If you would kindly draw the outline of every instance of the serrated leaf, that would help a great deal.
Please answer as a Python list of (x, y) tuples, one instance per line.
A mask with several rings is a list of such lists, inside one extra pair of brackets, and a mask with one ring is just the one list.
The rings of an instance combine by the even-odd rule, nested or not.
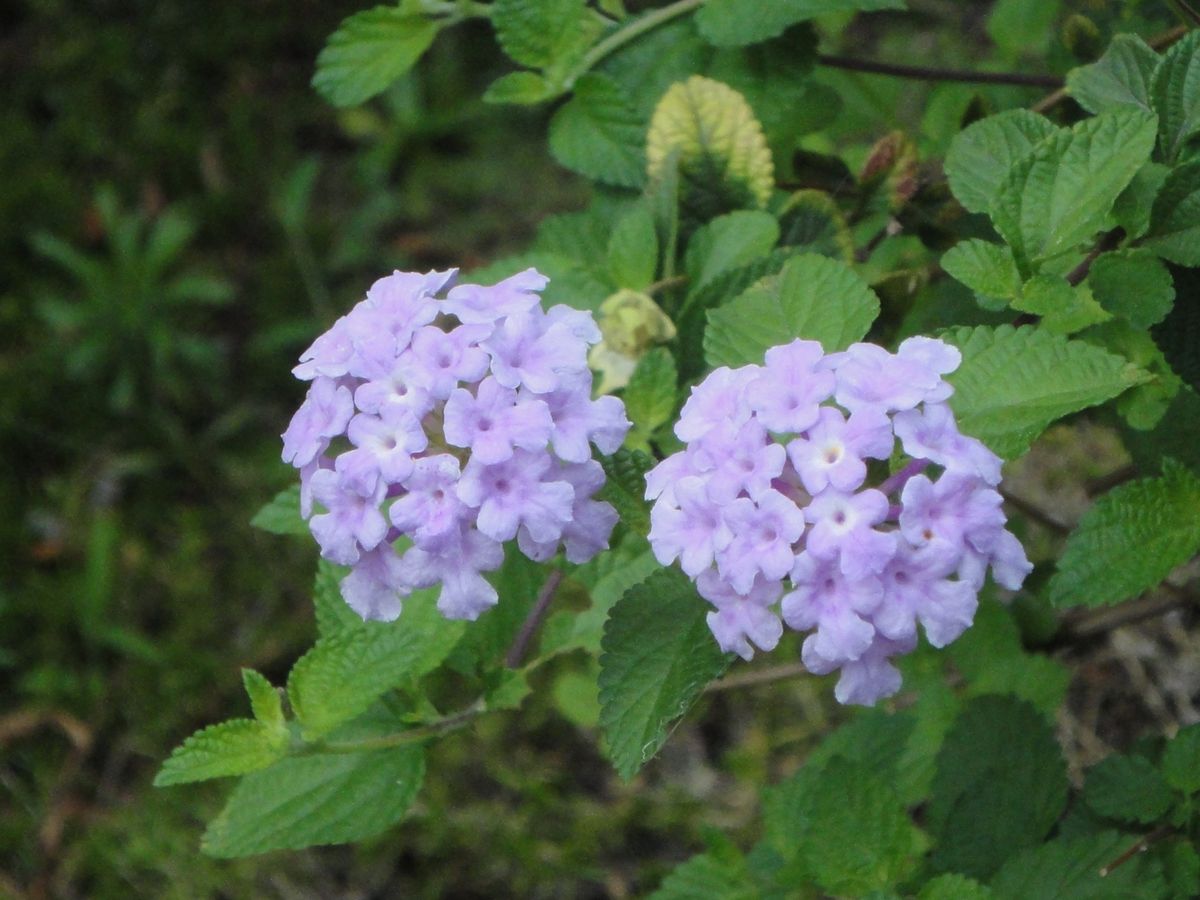
[(1118, 821), (1147, 824), (1158, 820), (1170, 808), (1173, 798), (1169, 786), (1151, 762), (1143, 757), (1112, 754), (1087, 771), (1083, 795), (1085, 801), (1090, 808), (1101, 816)]
[(941, 266), (951, 276), (968, 287), (987, 302), (981, 304), (988, 308), (996, 307), (996, 301), (1007, 302), (1021, 293), (1021, 277), (1011, 252), (1006, 246), (979, 239), (970, 239), (959, 242), (942, 257)]
[(341, 628), (319, 639), (314, 647), (295, 664), (289, 676), (287, 688), (291, 706), (307, 738), (318, 737), (365, 711), (382, 694), (407, 680), (429, 672), (444, 660), (464, 632), (465, 622), (446, 620), (436, 608), (437, 588), (415, 592), (404, 600), (402, 613), (395, 622), (360, 622), (354, 626)]
[(937, 768), (927, 812), (929, 827), (937, 840), (931, 860), (936, 871), (953, 871), (979, 878), (988, 878), (1015, 852), (1038, 844), (1057, 820), (1065, 805), (1068, 785), (1062, 753), (1046, 720), (1024, 701), (1004, 696), (982, 696), (969, 702), (946, 737), (937, 760)]
[(1070, 897), (1085, 900), (1161, 900), (1165, 886), (1161, 874), (1145, 856), (1135, 857), (1108, 872), (1105, 868), (1134, 843), (1130, 836), (1116, 832), (1074, 838), (1061, 838), (1019, 853), (1007, 861), (990, 884), (995, 900), (1063, 900)]
[(344, 20), (319, 55), (312, 85), (334, 106), (350, 106), (360, 103), (381, 92), (412, 67), (431, 44), (439, 29), (438, 23), (420, 14), (413, 14), (396, 7), (380, 6), (354, 14)]
[(621, 522), (634, 533), (644, 536), (649, 532), (649, 509), (645, 499), (645, 474), (654, 464), (654, 460), (641, 451), (632, 451), (622, 448), (610, 456), (602, 456), (600, 460), (606, 475), (606, 482), (597, 497), (612, 504), (619, 514)]
[(1035, 145), (1059, 130), (1049, 119), (1026, 110), (1010, 110), (983, 119), (969, 126), (954, 138), (947, 153), (944, 166), (951, 189), (958, 200), (968, 210), (978, 213), (989, 212), (1009, 171), (1018, 160), (1030, 153)]
[(1161, 765), (1164, 778), (1174, 788), (1186, 794), (1194, 794), (1200, 791), (1200, 724), (1192, 724), (1180, 730), (1168, 744), (1164, 751)]
[(773, 216), (765, 212), (754, 210), (738, 210), (713, 219), (695, 231), (688, 242), (685, 260), (685, 270), (689, 278), (689, 291), (700, 291), (719, 275), (749, 263), (769, 252), (780, 238), (779, 224)]
[(1162, 477), (1144, 479), (1119, 486), (1097, 500), (1070, 535), (1048, 590), (1052, 602), (1058, 607), (1107, 605), (1131, 598), (1157, 585), (1176, 567), (1190, 560), (1200, 549), (1200, 478), (1172, 460), (1165, 460)]
[(501, 76), (488, 87), (482, 96), (483, 102), (499, 104), (534, 105), (557, 96), (561, 92), (542, 76), (536, 73), (527, 71), (518, 71)]
[[(1124, 319), (1115, 319), (1089, 329), (1081, 337), (1090, 342), (1122, 356), (1148, 373), (1148, 379), (1121, 395), (1115, 402), (1116, 411), (1132, 429), (1152, 429), (1157, 425), (1182, 387), (1182, 381), (1172, 370), (1164, 355), (1149, 332), (1137, 329)], [(1153, 470), (1159, 467), (1161, 460), (1155, 459), (1148, 469)]]
[(694, 856), (678, 866), (664, 879), (660, 887), (647, 900), (757, 900), (761, 895), (751, 881), (744, 858), (726, 859), (707, 853)]
[(249, 698), (255, 719), (265, 725), (275, 728), (282, 728), (285, 722), (280, 695), (273, 685), (261, 674), (250, 668), (242, 668), (243, 684)]
[(677, 400), (677, 374), (674, 359), (665, 348), (654, 348), (645, 354), (639, 362), (625, 389), (623, 397), (627, 415), (633, 424), (632, 433), (640, 435), (642, 440), (647, 440), (663, 425), (670, 420), (675, 411)]
[(1097, 302), (1107, 311), (1125, 319), (1137, 329), (1146, 329), (1162, 320), (1170, 312), (1175, 296), (1174, 284), (1169, 271), (1153, 254), (1145, 250), (1134, 249), (1116, 251), (1100, 255), (1093, 262), (1089, 270), (1087, 282)]
[(595, 32), (586, 8), (586, 0), (494, 0), (490, 8), (490, 18), (500, 45), (506, 54), (517, 63), (533, 68), (545, 68), (590, 41)]
[[(693, 16), (682, 16), (658, 25), (617, 49), (600, 63), (599, 71), (612, 77), (625, 88), (640, 116), (648, 120), (658, 100), (670, 86), (705, 68), (713, 51), (698, 35)], [(624, 24), (635, 27), (648, 17), (656, 16), (658, 10), (650, 8), (636, 16), (631, 17)]]
[(665, 743), (670, 725), (690, 708), (706, 685), (726, 669), (730, 658), (720, 651), (706, 624), (707, 603), (699, 596), (689, 579), (679, 569), (662, 569), (628, 591), (613, 608), (603, 636), (600, 679), (601, 725), (606, 739), (608, 756), (622, 777), (629, 780)]
[(1031, 263), (1065, 254), (1091, 238), (1107, 224), (1114, 201), (1148, 159), (1154, 145), (1156, 118), (1145, 110), (1123, 107), (1078, 123), (1068, 131), (1059, 131), (1035, 145), (1029, 154), (1018, 160), (1003, 179), (989, 212), (998, 231), (1012, 247), (1018, 262)]
[(1038, 274), (1029, 279), (1022, 287), (1020, 296), (1011, 302), (1014, 309), (1041, 316), (1040, 326), (1056, 334), (1070, 334), (1111, 319), (1111, 315), (1100, 306), (1092, 295), (1090, 287), (1086, 284), (1073, 286), (1063, 277), (1045, 274)]
[(1173, 371), (1194, 390), (1200, 389), (1200, 268), (1185, 268), (1170, 266), (1176, 292), (1176, 301), (1167, 317), (1152, 329), (1153, 338)]
[(1031, 326), (1016, 328), (1007, 326), (953, 329), (941, 336), (963, 352), (963, 362), (958, 370), (947, 377), (956, 390), (949, 401), (964, 432), (985, 441), (997, 454), (1010, 459), (1020, 456), (1048, 425), (1063, 416), (1109, 400), (1143, 379), (1142, 371), (1115, 355), (1081, 341), (1071, 340)]
[(232, 719), (203, 729), (186, 739), (163, 764), (153, 783), (159, 787), (245, 774), (271, 765), (283, 757), (287, 746), (287, 732), (250, 719)]
[(1154, 110), (1158, 115), (1160, 147), (1167, 162), (1177, 161), (1186, 145), (1200, 128), (1200, 32), (1191, 31), (1164, 54), (1152, 76), (1151, 93)]
[(1179, 265), (1190, 266), (1200, 265), (1200, 160), (1180, 166), (1168, 174), (1154, 201), (1147, 235), (1143, 246)]
[(1154, 203), (1170, 171), (1168, 167), (1152, 161), (1144, 165), (1125, 189), (1118, 196), (1113, 208), (1113, 216), (1118, 225), (1123, 228), (1129, 240), (1135, 240), (1145, 235), (1149, 228)]
[(767, 349), (801, 338), (819, 341), (827, 352), (841, 350), (863, 337), (880, 311), (879, 300), (867, 284), (850, 268), (840, 261), (812, 254), (804, 254), (790, 259), (777, 277), (765, 280), (747, 290), (731, 302), (710, 312), (704, 339), (705, 356), (710, 365), (734, 367), (749, 363), (761, 364)]
[(552, 155), (565, 167), (598, 181), (620, 187), (640, 188), (645, 182), (644, 125), (633, 108), (623, 88), (609, 76), (593, 72), (582, 76), (575, 84), (573, 97), (556, 112), (549, 125), (549, 144)]
[(250, 522), (252, 526), (276, 535), (309, 535), (308, 523), (300, 516), (300, 486), (297, 484), (289, 487), (280, 492), (269, 502), (259, 509)]
[(696, 22), (701, 35), (714, 46), (741, 46), (760, 42), (779, 35), (792, 25), (826, 14), (861, 11), (872, 11), (904, 8), (904, 0), (773, 0), (769, 4), (758, 0), (708, 0), (696, 14)]
[(925, 884), (917, 896), (917, 900), (991, 900), (993, 895), (989, 888), (972, 879), (956, 874), (943, 874), (932, 879)]
[(899, 882), (913, 869), (921, 839), (886, 777), (868, 764), (836, 755), (820, 766), (810, 761), (790, 782), (773, 789), (767, 804), (767, 835), (777, 848), (782, 848), (785, 859), (795, 856), (795, 865), (786, 870), (804, 876), (787, 878), (789, 885), (798, 887), (812, 880), (828, 893), (840, 896), (860, 896)]
[(658, 267), (659, 249), (657, 232), (653, 216), (645, 204), (638, 204), (618, 221), (613, 229), (607, 245), (608, 271), (617, 287), (638, 290), (646, 288), (654, 279)]
[(688, 185), (711, 192), (722, 185), (736, 195), (744, 194), (748, 205), (764, 206), (771, 195), (774, 184), (773, 166), (769, 148), (761, 127), (745, 98), (727, 85), (702, 76), (693, 76), (686, 81), (675, 84), (661, 98), (651, 119), (646, 142), (647, 171), (651, 181), (660, 177), (667, 160), (677, 153), (681, 174)]
[(409, 746), (369, 752), (319, 755), (285, 759), (265, 770), (249, 774), (238, 784), (221, 814), (208, 826), (201, 847), (207, 855), (230, 858), (252, 855), (278, 849), (298, 849), (315, 845), (343, 843), (362, 839), (378, 833), (402, 817), (419, 790), (424, 774), (424, 753), (420, 747)]
[(794, 192), (779, 211), (781, 235), (780, 244), (838, 259), (849, 265), (854, 262), (854, 237), (844, 215), (831, 195), (820, 190), (802, 190)]
[(349, 568), (337, 566), (325, 560), (319, 560), (314, 587), (314, 603), (318, 634), (322, 638), (346, 629), (360, 627), (363, 623), (362, 618), (350, 608), (341, 595), (340, 582), (349, 572)]
[(1160, 59), (1159, 54), (1135, 34), (1121, 34), (1115, 36), (1109, 47), (1097, 62), (1074, 69), (1067, 76), (1067, 92), (1087, 110), (1095, 114), (1120, 106), (1134, 106), (1150, 111), (1152, 107), (1150, 98), (1152, 75)]

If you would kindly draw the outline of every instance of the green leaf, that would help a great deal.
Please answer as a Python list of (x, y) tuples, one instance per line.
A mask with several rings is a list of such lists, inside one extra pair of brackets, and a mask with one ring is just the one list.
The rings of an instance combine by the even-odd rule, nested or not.
[(1166, 813), (1172, 803), (1172, 791), (1151, 762), (1143, 757), (1112, 754), (1087, 771), (1083, 795), (1088, 806), (1101, 816), (1118, 821), (1147, 824), (1156, 821)]
[(780, 241), (783, 245), (839, 259), (848, 264), (853, 264), (855, 255), (853, 234), (844, 215), (831, 195), (822, 191), (807, 189), (794, 192), (779, 211), (780, 226), (782, 233)]
[(618, 772), (627, 780), (662, 747), (672, 723), (689, 709), (706, 685), (726, 669), (730, 658), (720, 651), (704, 619), (709, 608), (685, 574), (673, 568), (660, 570), (628, 591), (613, 608), (603, 636), (600, 679), (601, 724), (606, 740), (608, 754)]
[(1026, 110), (1011, 110), (977, 121), (955, 136), (946, 155), (944, 167), (952, 191), (961, 204), (971, 212), (986, 213), (990, 211), (1010, 170), (1018, 160), (1030, 153), (1035, 145), (1059, 131), (1049, 119)]
[(561, 92), (542, 76), (530, 71), (510, 72), (491, 83), (482, 96), (483, 102), (499, 104), (536, 105), (556, 96)]
[(700, 291), (721, 274), (750, 263), (770, 252), (780, 238), (779, 224), (773, 216), (765, 212), (754, 210), (738, 210), (715, 218), (696, 230), (689, 240), (685, 260), (685, 270), (689, 278), (689, 292)]
[(490, 711), (518, 709), (532, 690), (524, 671), (505, 668), (493, 671), (487, 681), (484, 697), (486, 708)]
[(1014, 852), (1038, 844), (1057, 820), (1065, 805), (1068, 785), (1061, 752), (1047, 721), (1025, 702), (1008, 696), (983, 696), (969, 702), (947, 736), (938, 757), (937, 768), (927, 812), (929, 827), (938, 840), (931, 859), (937, 871), (953, 871), (979, 878), (989, 878)]
[(827, 352), (841, 350), (863, 337), (880, 311), (879, 300), (867, 284), (849, 267), (840, 261), (813, 254), (804, 254), (788, 260), (778, 276), (766, 279), (751, 287), (731, 302), (710, 312), (704, 339), (705, 358), (713, 366), (727, 365), (733, 367), (749, 363), (761, 364), (767, 349), (800, 338), (818, 340)]
[(653, 282), (658, 267), (659, 247), (654, 218), (645, 204), (638, 204), (615, 224), (607, 246), (608, 271), (617, 287), (641, 291)]
[(1154, 145), (1156, 117), (1142, 110), (1125, 107), (1080, 122), (1067, 131), (1059, 131), (1035, 145), (1031, 152), (1017, 161), (1002, 182), (989, 212), (997, 229), (1010, 245), (1019, 263), (1052, 258), (1075, 249), (1107, 225), (1114, 202), (1149, 157)]
[(963, 352), (963, 364), (947, 378), (956, 389), (949, 401), (964, 432), (984, 440), (997, 454), (1009, 459), (1019, 456), (1050, 423), (1068, 414), (1106, 401), (1142, 380), (1141, 370), (1115, 355), (1081, 341), (1071, 340), (1031, 326), (1016, 328), (1007, 325), (994, 328), (985, 326), (955, 329), (942, 336)]
[(991, 885), (995, 900), (1064, 900), (1069, 897), (1084, 900), (1161, 900), (1166, 889), (1161, 874), (1148, 858), (1138, 856), (1107, 872), (1106, 867), (1132, 846), (1134, 838), (1115, 832), (1076, 838), (1061, 838), (1017, 854), (1008, 860), (997, 874)]
[(739, 857), (732, 860), (717, 857), (707, 853), (694, 856), (675, 868), (663, 881), (659, 889), (649, 896), (649, 900), (757, 900), (761, 895), (751, 881), (744, 858)]
[(1151, 91), (1153, 106), (1159, 117), (1158, 128), (1161, 149), (1167, 162), (1176, 162), (1189, 141), (1200, 128), (1200, 32), (1192, 31), (1167, 51), (1153, 73)]
[(256, 720), (272, 728), (281, 729), (285, 722), (280, 694), (264, 676), (251, 668), (243, 668), (242, 673), (244, 686), (251, 703), (252, 710)]
[(1042, 328), (1057, 334), (1070, 334), (1110, 319), (1111, 315), (1098, 304), (1087, 285), (1072, 286), (1063, 276), (1040, 274), (1034, 276), (1022, 286), (1021, 295), (1011, 303), (1013, 308), (1040, 316)]
[(609, 76), (589, 72), (576, 82), (573, 97), (556, 112), (549, 125), (549, 144), (552, 155), (565, 167), (598, 181), (620, 187), (640, 188), (645, 182), (644, 125), (633, 108), (623, 88)]
[(686, 81), (674, 84), (661, 98), (652, 117), (646, 139), (646, 154), (650, 180), (658, 180), (668, 160), (677, 153), (681, 176), (685, 184), (684, 195), (700, 193), (706, 198), (695, 212), (702, 222), (725, 210), (717, 208), (709, 211), (707, 206), (728, 201), (743, 206), (765, 206), (774, 187), (773, 162), (761, 126), (744, 97), (725, 84), (700, 76), (693, 76)]
[(480, 673), (485, 676), (502, 661), (533, 608), (541, 588), (549, 574), (548, 568), (527, 558), (515, 544), (510, 543), (505, 549), (504, 562), (500, 569), (488, 577), (499, 595), (498, 604), (475, 622), (468, 626), (446, 660), (446, 666), (464, 674)]
[(446, 619), (436, 609), (437, 588), (415, 592), (405, 599), (401, 616), (394, 622), (359, 622), (356, 626), (345, 627), (319, 639), (313, 648), (295, 664), (288, 678), (288, 697), (307, 738), (319, 737), (363, 712), (382, 694), (406, 681), (429, 672), (443, 661), (462, 635), (466, 623)]
[(1167, 176), (1153, 203), (1148, 232), (1144, 245), (1159, 255), (1183, 266), (1200, 266), (1200, 160), (1177, 167)]
[(677, 373), (673, 356), (665, 348), (654, 348), (645, 354), (639, 362), (625, 389), (623, 397), (627, 414), (633, 425), (631, 433), (646, 441), (662, 426), (670, 421), (675, 411), (677, 400)]
[(345, 577), (349, 570), (344, 567), (337, 566), (325, 560), (319, 560), (314, 588), (314, 603), (318, 634), (322, 638), (346, 629), (356, 628), (363, 624), (362, 618), (350, 608), (341, 595), (340, 580)]
[(740, 46), (760, 42), (781, 34), (791, 25), (830, 13), (900, 9), (904, 9), (904, 0), (773, 0), (767, 4), (759, 0), (708, 0), (696, 14), (696, 22), (702, 36), (714, 46)]
[(1151, 252), (1135, 249), (1116, 251), (1100, 255), (1093, 261), (1088, 274), (1087, 282), (1096, 300), (1106, 310), (1129, 321), (1135, 328), (1146, 329), (1162, 320), (1170, 311), (1175, 299), (1175, 291), (1172, 278), (1166, 267)]
[(787, 879), (798, 886), (811, 879), (827, 892), (841, 896), (858, 896), (895, 884), (912, 871), (921, 839), (886, 777), (866, 764), (837, 755), (821, 766), (806, 765), (791, 782), (774, 789), (768, 803), (767, 830), (770, 841), (785, 850), (785, 858), (795, 854), (804, 879)]
[(1165, 460), (1162, 477), (1142, 479), (1119, 486), (1097, 500), (1072, 532), (1049, 586), (1050, 599), (1058, 607), (1107, 605), (1129, 599), (1159, 584), (1174, 568), (1190, 560), (1200, 549), (1200, 478), (1172, 460)]
[(1007, 246), (979, 239), (970, 239), (959, 242), (944, 255), (941, 261), (942, 268), (954, 278), (974, 291), (981, 299), (981, 304), (986, 308), (1000, 308), (1013, 298), (1019, 296), (1021, 289), (1021, 277), (1011, 252)]
[(1074, 69), (1067, 75), (1067, 91), (1085, 109), (1095, 114), (1121, 106), (1136, 106), (1151, 112), (1151, 84), (1153, 72), (1160, 59), (1159, 54), (1135, 34), (1121, 34), (1115, 36), (1110, 46), (1097, 62)]
[(282, 535), (309, 535), (308, 523), (300, 516), (300, 485), (296, 484), (287, 488), (280, 492), (257, 512), (249, 523), (255, 527), (273, 534)]
[[(1173, 277), (1176, 293), (1176, 302), (1167, 317), (1152, 329), (1153, 338), (1173, 371), (1194, 390), (1200, 390), (1200, 268), (1183, 268), (1171, 266), (1170, 270)], [(1176, 427), (1181, 427), (1183, 423), (1176, 423)]]
[(424, 753), (420, 747), (409, 746), (368, 752), (318, 755), (284, 759), (265, 770), (248, 774), (237, 786), (222, 812), (210, 825), (202, 841), (203, 852), (216, 857), (240, 857), (280, 849), (299, 849), (313, 845), (343, 843), (370, 837), (400, 819), (415, 798), (424, 775)]
[(1161, 765), (1164, 778), (1174, 788), (1188, 795), (1200, 792), (1200, 724), (1193, 724), (1181, 729), (1178, 733), (1168, 744), (1164, 751)]
[(354, 14), (344, 20), (319, 55), (312, 85), (334, 106), (351, 106), (362, 102), (383, 91), (412, 67), (431, 44), (439, 29), (438, 23), (420, 14), (412, 14), (396, 7), (380, 6)]
[(267, 767), (283, 757), (287, 746), (287, 732), (258, 721), (246, 719), (232, 719), (203, 729), (186, 739), (163, 764), (153, 783), (159, 787), (243, 774)]
[(1125, 189), (1118, 197), (1113, 208), (1113, 215), (1118, 225), (1124, 229), (1128, 238), (1134, 240), (1146, 234), (1150, 226), (1153, 205), (1170, 171), (1168, 167), (1152, 161), (1144, 165)]
[(585, 0), (494, 0), (490, 8), (490, 16), (499, 44), (506, 54), (517, 63), (533, 68), (545, 68), (590, 42), (595, 33)]
[[(1115, 402), (1116, 411), (1132, 429), (1146, 430), (1154, 428), (1166, 413), (1171, 403), (1182, 387), (1182, 381), (1172, 370), (1159, 346), (1148, 331), (1136, 329), (1124, 319), (1113, 319), (1108, 322), (1088, 329), (1080, 336), (1089, 342), (1122, 356), (1145, 371), (1149, 377), (1142, 383), (1121, 395)], [(1152, 471), (1159, 468), (1160, 460), (1156, 458), (1148, 468)]]
[(972, 879), (956, 874), (943, 874), (932, 879), (924, 884), (916, 900), (991, 900), (993, 895), (989, 888)]
[(602, 456), (600, 460), (606, 475), (606, 483), (596, 497), (612, 504), (619, 514), (621, 522), (633, 532), (645, 536), (649, 530), (649, 508), (645, 499), (645, 474), (654, 466), (654, 460), (641, 451), (632, 451), (622, 448), (610, 456)]

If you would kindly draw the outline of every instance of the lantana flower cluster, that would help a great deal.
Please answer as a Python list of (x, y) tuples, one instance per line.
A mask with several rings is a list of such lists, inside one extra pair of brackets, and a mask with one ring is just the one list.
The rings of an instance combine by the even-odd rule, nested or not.
[(592, 499), (606, 479), (590, 444), (609, 454), (619, 447), (630, 425), (617, 397), (592, 398), (587, 349), (602, 338), (591, 314), (560, 305), (543, 312), (539, 295), (548, 279), (531, 268), (493, 286), (454, 284), (456, 272), (395, 273), (374, 283), (363, 300), (306, 349), (293, 373), (312, 385), (283, 436), (283, 459), (301, 470), (301, 510), (326, 559), (353, 568), (340, 584), (344, 599), (365, 619), (394, 620), (401, 612), (401, 599), (414, 589), (442, 585), (437, 605), (446, 617), (472, 619), (497, 602), (497, 592), (481, 574), (501, 566), (504, 543), (515, 539), (524, 555), (541, 562), (563, 549), (569, 562), (583, 562), (605, 548), (618, 516), (610, 504)]
[[(815, 341), (799, 340), (767, 351), (764, 365), (718, 368), (693, 389), (674, 431), (687, 447), (665, 459), (647, 474), (647, 499), (654, 499), (649, 539), (657, 559), (665, 565), (677, 560), (714, 608), (707, 621), (721, 648), (750, 660), (755, 647), (769, 651), (778, 644), (785, 626), (809, 633), (802, 645), (802, 662), (814, 674), (841, 672), (835, 693), (839, 702), (869, 705), (899, 690), (902, 677), (890, 660), (916, 647), (919, 625), (937, 648), (954, 641), (972, 622), (988, 567), (999, 585), (1016, 590), (1032, 568), (1019, 542), (1007, 529), (998, 491), (1002, 461), (979, 441), (960, 433), (947, 402), (953, 387), (942, 378), (962, 362), (958, 349), (936, 339), (914, 337), (903, 342), (895, 354), (866, 342), (827, 355)], [(878, 484), (868, 483), (871, 470), (885, 474)]]

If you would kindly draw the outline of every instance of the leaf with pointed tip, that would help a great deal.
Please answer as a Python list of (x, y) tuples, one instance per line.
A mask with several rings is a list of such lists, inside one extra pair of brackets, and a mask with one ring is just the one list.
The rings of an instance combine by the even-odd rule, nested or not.
[(1032, 151), (1034, 146), (1059, 130), (1048, 118), (1025, 110), (1010, 110), (980, 120), (967, 127), (953, 139), (945, 160), (945, 171), (952, 191), (961, 204), (971, 212), (988, 213), (1009, 171), (1017, 161)]
[(1158, 115), (1160, 147), (1167, 162), (1178, 161), (1184, 148), (1200, 128), (1200, 31), (1193, 30), (1166, 52), (1152, 75), (1151, 93), (1154, 110)]
[(439, 29), (437, 22), (420, 14), (414, 14), (397, 7), (379, 6), (351, 15), (341, 23), (319, 55), (312, 85), (334, 106), (351, 106), (362, 102), (383, 91), (412, 67), (431, 44)]
[(1151, 112), (1151, 86), (1153, 73), (1160, 60), (1159, 54), (1135, 34), (1121, 34), (1115, 36), (1109, 47), (1097, 62), (1074, 69), (1067, 74), (1067, 92), (1084, 108), (1095, 114), (1120, 106), (1136, 106)]
[(269, 502), (259, 509), (250, 522), (252, 526), (276, 535), (309, 535), (308, 523), (300, 516), (300, 486), (297, 484), (289, 487), (280, 492)]
[(634, 110), (623, 88), (609, 76), (593, 72), (582, 76), (575, 84), (573, 97), (556, 112), (549, 125), (549, 144), (551, 152), (562, 165), (595, 180), (620, 187), (640, 188), (645, 182), (645, 125)]
[(270, 766), (283, 757), (287, 746), (287, 731), (251, 719), (232, 719), (205, 728), (186, 739), (164, 763), (154, 781), (155, 786), (166, 786), (244, 774)]

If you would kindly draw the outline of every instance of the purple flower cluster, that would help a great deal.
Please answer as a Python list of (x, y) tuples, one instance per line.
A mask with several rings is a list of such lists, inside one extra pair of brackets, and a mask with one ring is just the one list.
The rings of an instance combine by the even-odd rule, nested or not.
[[(956, 639), (972, 622), (987, 569), (1003, 587), (1018, 589), (1031, 567), (1018, 540), (1007, 529), (998, 491), (1001, 460), (977, 440), (961, 434), (946, 402), (953, 390), (942, 377), (959, 366), (960, 352), (939, 340), (916, 337), (904, 341), (895, 354), (865, 342), (827, 356), (817, 342), (800, 340), (767, 351), (764, 365), (717, 369), (693, 389), (674, 431), (687, 447), (664, 460), (647, 475), (647, 497), (654, 500), (649, 538), (657, 559), (665, 565), (677, 560), (714, 608), (707, 620), (721, 648), (750, 660), (756, 647), (773, 650), (787, 626), (806, 633), (801, 660), (814, 674), (842, 671), (835, 693), (841, 703), (870, 704), (899, 690), (901, 677), (890, 658), (915, 648), (919, 623), (931, 644), (940, 648)], [(898, 441), (902, 454), (895, 472), (875, 486), (868, 485), (869, 465), (885, 471)]]
[[(548, 280), (532, 268), (492, 286), (452, 285), (456, 272), (395, 273), (374, 283), (363, 300), (306, 349), (293, 373), (312, 385), (284, 435), (283, 459), (300, 469), (302, 512), (326, 559), (353, 568), (340, 584), (344, 599), (365, 619), (392, 620), (400, 614), (401, 598), (414, 589), (442, 585), (437, 607), (448, 617), (473, 619), (497, 601), (496, 591), (481, 574), (502, 563), (504, 543), (515, 538), (522, 553), (537, 561), (549, 559), (563, 546), (567, 560), (581, 563), (605, 548), (618, 515), (609, 504), (592, 499), (604, 482), (603, 468), (592, 457), (592, 442), (605, 454), (618, 449), (630, 424), (617, 397), (592, 398), (587, 352), (602, 337), (590, 314), (559, 305), (543, 312), (538, 294)], [(403, 536), (411, 543), (400, 553), (394, 544)]]

